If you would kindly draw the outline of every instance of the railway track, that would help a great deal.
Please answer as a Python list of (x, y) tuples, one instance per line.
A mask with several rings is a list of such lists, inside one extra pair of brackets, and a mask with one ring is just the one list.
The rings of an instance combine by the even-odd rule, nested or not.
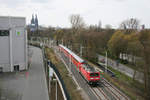
[(126, 96), (119, 90), (114, 86), (111, 84), (105, 79), (103, 79), (103, 85), (102, 83), (103, 86), (106, 90), (107, 91), (116, 99), (114, 100), (131, 100)]
[(109, 100), (109, 97), (103, 92), (101, 88), (94, 87), (96, 88), (91, 88), (92, 90), (99, 100)]
[[(100, 83), (101, 84), (95, 87), (90, 87), (92, 86), (88, 85), (88, 89), (89, 87), (90, 89), (96, 97), (98, 100), (131, 100), (121, 92), (119, 91), (121, 90), (119, 90), (105, 79), (102, 79), (104, 80)], [(57, 53), (59, 56), (61, 55), (57, 52)], [(62, 58), (65, 60), (63, 56)]]
[(104, 79), (105, 80), (101, 83), (102, 84), (95, 87), (93, 87), (89, 86), (97, 98), (99, 100), (131, 100), (126, 96), (119, 90), (114, 86), (108, 82), (108, 81)]

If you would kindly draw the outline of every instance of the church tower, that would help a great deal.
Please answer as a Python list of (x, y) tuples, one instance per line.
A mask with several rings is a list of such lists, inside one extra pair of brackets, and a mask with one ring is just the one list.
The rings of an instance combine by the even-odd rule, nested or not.
[(35, 28), (38, 29), (38, 22), (37, 13), (35, 16)]
[(35, 21), (33, 13), (32, 15), (31, 24), (35, 24)]
[(37, 30), (38, 30), (38, 20), (37, 15), (36, 13), (34, 17), (34, 14), (32, 14), (32, 17), (30, 26), (30, 30), (33, 32)]

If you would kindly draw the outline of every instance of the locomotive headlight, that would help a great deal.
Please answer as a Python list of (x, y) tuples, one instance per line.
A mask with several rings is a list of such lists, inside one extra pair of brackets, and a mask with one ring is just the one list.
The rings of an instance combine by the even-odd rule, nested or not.
[(95, 78), (91, 78), (89, 79), (93, 79)]

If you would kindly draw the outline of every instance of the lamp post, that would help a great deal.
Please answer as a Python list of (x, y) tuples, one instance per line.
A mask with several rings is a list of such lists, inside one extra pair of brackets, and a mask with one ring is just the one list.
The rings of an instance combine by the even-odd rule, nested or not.
[(106, 50), (106, 52), (105, 63), (105, 72), (107, 73), (108, 60), (108, 56), (107, 58), (108, 54)]

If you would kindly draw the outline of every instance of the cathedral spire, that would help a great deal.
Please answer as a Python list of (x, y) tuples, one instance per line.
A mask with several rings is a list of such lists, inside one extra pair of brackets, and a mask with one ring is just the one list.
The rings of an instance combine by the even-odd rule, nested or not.
[(39, 24), (38, 23), (37, 13), (35, 16), (35, 24)]
[(37, 30), (38, 28), (38, 22), (37, 13), (35, 16), (35, 26)]
[(38, 30), (38, 21), (37, 14), (34, 15), (33, 13), (32, 16), (30, 27), (30, 30), (34, 32), (34, 31)]
[(33, 13), (32, 15), (31, 24), (35, 24), (35, 21)]

